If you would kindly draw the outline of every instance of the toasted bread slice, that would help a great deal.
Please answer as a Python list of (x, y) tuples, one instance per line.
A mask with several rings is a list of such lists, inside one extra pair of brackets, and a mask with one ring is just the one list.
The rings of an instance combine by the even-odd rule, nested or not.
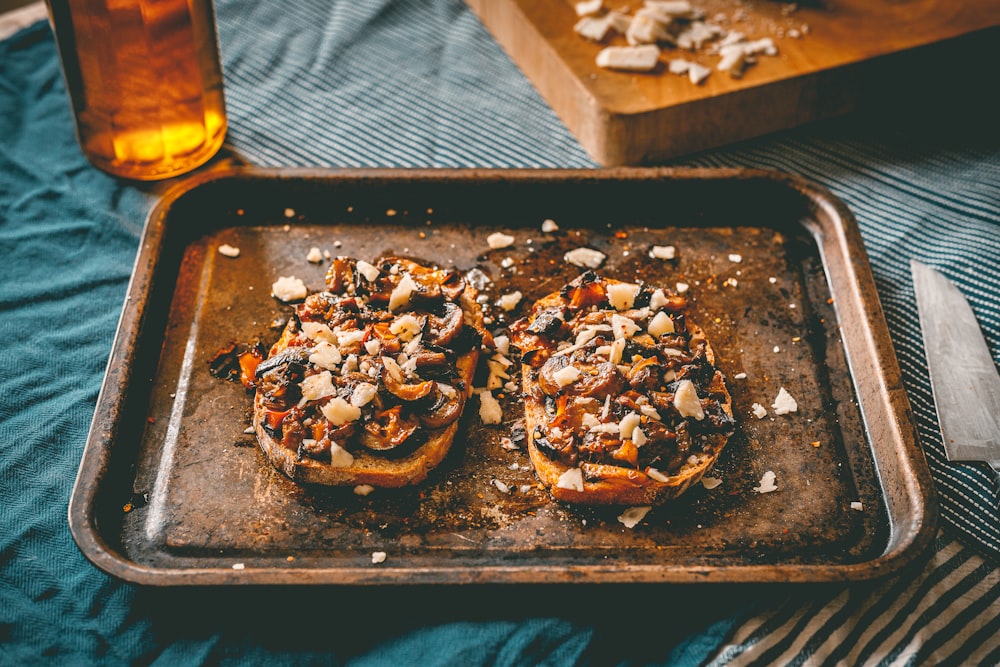
[(511, 343), (520, 350), (528, 451), (536, 474), (554, 499), (571, 503), (611, 505), (655, 505), (679, 496), (710, 471), (734, 430), (731, 401), (723, 374), (715, 368), (715, 355), (703, 331), (684, 317), (685, 299), (658, 289), (600, 277), (589, 270), (564, 288), (535, 301), (530, 314), (511, 325)]
[(405, 259), (389, 257), (372, 264), (337, 257), (327, 275), (327, 291), (307, 296), (257, 369), (254, 403), (254, 423), (259, 445), (271, 463), (290, 478), (304, 484), (397, 487), (419, 483), (442, 462), (452, 446), (472, 385), (482, 346), (493, 346), (474, 289), (457, 272), (433, 269)]

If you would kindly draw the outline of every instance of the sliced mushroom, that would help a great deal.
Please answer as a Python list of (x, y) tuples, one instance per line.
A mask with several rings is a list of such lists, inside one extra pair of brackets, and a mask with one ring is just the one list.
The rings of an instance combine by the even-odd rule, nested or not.
[(436, 388), (436, 382), (427, 380), (411, 384), (406, 384), (402, 370), (394, 359), (390, 357), (381, 357), (383, 369), (380, 375), (381, 380), (387, 391), (404, 401), (410, 402), (425, 398)]
[(465, 403), (466, 397), (465, 393), (448, 384), (438, 382), (435, 387), (436, 391), (432, 403), (427, 411), (420, 414), (419, 419), (420, 423), (427, 428), (434, 429), (442, 428), (452, 423), (460, 417)]
[(591, 481), (600, 480), (607, 483), (618, 484), (632, 488), (645, 485), (650, 480), (645, 473), (634, 468), (608, 464), (584, 463), (581, 466), (584, 478)]
[(360, 436), (361, 444), (372, 451), (386, 451), (394, 449), (402, 445), (419, 428), (419, 421), (413, 417), (403, 418), (401, 411), (401, 406), (397, 405), (388, 409), (374, 412), (364, 423)]
[(589, 376), (571, 386), (570, 390), (575, 395), (592, 397), (598, 399), (603, 399), (609, 395), (615, 396), (621, 393), (627, 386), (627, 382), (615, 364), (609, 362), (605, 362), (597, 365), (597, 374)]
[(441, 318), (433, 314), (429, 314), (424, 329), (424, 340), (430, 344), (440, 346), (449, 346), (461, 333), (464, 323), (464, 314), (459, 306), (451, 302), (445, 302), (444, 307), (444, 314)]

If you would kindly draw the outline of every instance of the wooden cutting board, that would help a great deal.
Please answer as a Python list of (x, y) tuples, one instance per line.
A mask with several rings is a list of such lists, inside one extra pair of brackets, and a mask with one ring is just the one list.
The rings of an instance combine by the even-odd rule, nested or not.
[[(907, 67), (907, 58), (927, 47), (1000, 26), (1000, 0), (812, 0), (796, 5), (765, 0), (691, 0), (694, 6), (705, 9), (707, 20), (743, 33), (750, 39), (771, 37), (778, 49), (777, 56), (763, 56), (738, 79), (716, 70), (699, 86), (666, 70), (666, 63), (675, 57), (696, 61), (714, 69), (720, 56), (665, 47), (658, 68), (652, 73), (622, 73), (597, 67), (594, 57), (606, 45), (627, 43), (617, 34), (600, 45), (587, 41), (572, 31), (577, 19), (573, 0), (466, 0), (480, 19), (595, 160), (604, 166), (645, 164), (774, 132), (855, 110), (863, 96), (881, 88), (879, 77), (894, 77), (893, 72)], [(642, 0), (605, 0), (605, 6), (634, 13)], [(995, 79), (994, 63), (967, 63)], [(935, 95), (935, 81), (927, 80), (927, 95)]]

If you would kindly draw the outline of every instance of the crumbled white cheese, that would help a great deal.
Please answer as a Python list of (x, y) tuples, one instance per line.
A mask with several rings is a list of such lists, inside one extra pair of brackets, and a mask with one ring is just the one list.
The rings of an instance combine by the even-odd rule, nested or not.
[(311, 340), (319, 342), (339, 343), (337, 334), (330, 329), (329, 326), (323, 323), (310, 321), (303, 321), (300, 325), (302, 332)]
[(342, 398), (342, 397), (336, 396), (321, 407), (321, 411), (326, 418), (335, 426), (340, 426), (349, 422), (358, 420), (361, 415), (360, 407), (353, 405)]
[(493, 338), (495, 349), (498, 354), (505, 355), (509, 354), (509, 337), (505, 335), (498, 335)]
[(245, 564), (243, 563), (236, 563), (231, 566), (233, 570), (238, 570), (236, 571), (244, 570), (245, 568)]
[(629, 412), (619, 423), (619, 434), (621, 439), (623, 440), (632, 438), (633, 431), (640, 425), (640, 416), (634, 412)]
[(612, 283), (607, 285), (607, 297), (610, 305), (618, 311), (624, 311), (632, 308), (639, 289), (639, 285), (630, 283)]
[(320, 248), (313, 246), (309, 251), (306, 256), (307, 261), (314, 263), (318, 263), (322, 262), (324, 258), (322, 252)]
[(764, 419), (767, 415), (767, 411), (765, 407), (760, 404), (755, 402), (752, 405), (751, 413), (759, 419)]
[(379, 269), (375, 266), (363, 260), (360, 260), (355, 264), (359, 272), (367, 281), (372, 282), (376, 280), (380, 273)]
[(240, 255), (240, 248), (232, 246), (228, 244), (223, 244), (218, 247), (218, 252), (226, 257), (235, 258)]
[(388, 308), (391, 312), (407, 305), (413, 292), (417, 288), (416, 284), (408, 273), (405, 273), (391, 293)]
[(350, 401), (351, 405), (359, 408), (367, 404), (377, 396), (377, 386), (371, 383), (361, 382), (356, 385), (352, 393)]
[(639, 406), (640, 412), (642, 415), (654, 420), (659, 421), (662, 419), (660, 413), (652, 406), (647, 404), (643, 404)]
[(728, 255), (729, 261), (735, 263), (741, 263), (743, 258), (740, 254), (732, 253)]
[(542, 222), (541, 231), (545, 233), (552, 233), (559, 230), (559, 226), (553, 219), (547, 219)]
[(332, 374), (328, 369), (320, 373), (309, 376), (303, 379), (301, 383), (301, 389), (302, 397), (309, 401), (314, 401), (337, 393), (332, 381)]
[(490, 248), (495, 249), (499, 249), (511, 246), (515, 241), (515, 237), (499, 232), (494, 232), (487, 237), (487, 242)]
[(646, 471), (647, 476), (656, 481), (663, 483), (669, 482), (669, 477), (659, 470), (650, 466)]
[(626, 46), (608, 46), (601, 50), (596, 57), (596, 64), (600, 67), (610, 69), (626, 71), (650, 71), (655, 68), (659, 60), (660, 48), (655, 44), (641, 44)]
[(603, 8), (603, 0), (581, 0), (575, 4), (575, 11), (578, 16), (585, 16), (599, 13)]
[(711, 69), (700, 64), (692, 62), (689, 65), (687, 72), (691, 83), (695, 85), (699, 85), (705, 81), (711, 73)]
[(658, 288), (653, 293), (650, 299), (649, 308), (655, 311), (660, 309), (667, 305), (669, 302), (663, 290)]
[(631, 438), (633, 442), (636, 447), (642, 447), (648, 441), (647, 437), (640, 427), (635, 427), (637, 428), (633, 429)]
[(382, 551), (374, 551), (371, 556), (371, 562), (374, 564), (379, 564), (385, 562), (387, 556), (386, 552)]
[(342, 351), (346, 349), (358, 346), (363, 342), (366, 334), (365, 330), (352, 329), (354, 330), (338, 330), (334, 332), (336, 336), (338, 344)]
[(665, 312), (659, 311), (650, 322), (647, 328), (648, 333), (654, 337), (658, 337), (664, 334), (674, 333), (675, 329), (673, 321)]
[(308, 292), (306, 287), (301, 279), (294, 277), (280, 277), (272, 285), (272, 295), (282, 301), (287, 302), (303, 299), (307, 296)]
[(676, 389), (673, 403), (679, 414), (683, 417), (689, 417), (699, 420), (704, 419), (705, 415), (694, 384), (689, 380), (684, 379), (679, 382)]
[(622, 337), (620, 338), (616, 338), (609, 347), (608, 357), (610, 362), (617, 365), (621, 362), (626, 344), (626, 339)]
[(649, 258), (668, 260), (676, 258), (676, 250), (675, 246), (671, 245), (666, 246), (654, 245), (649, 252)]
[(682, 282), (676, 282), (675, 288), (678, 294), (686, 293), (689, 289), (689, 284)]
[(479, 410), (479, 414), (481, 421), (485, 424), (499, 424), (502, 420), (502, 407), (489, 390), (479, 392), (480, 405)]
[(783, 415), (788, 413), (797, 411), (797, 403), (794, 398), (790, 395), (784, 387), (781, 387), (777, 396), (771, 406), (777, 415)]
[(499, 300), (498, 305), (505, 311), (510, 311), (514, 310), (523, 298), (523, 294), (519, 291), (514, 291), (514, 292), (502, 295)]
[(354, 462), (354, 457), (351, 453), (335, 442), (331, 442), (331, 448), (330, 452), (331, 458), (330, 463), (331, 467), (350, 467)]
[(608, 15), (599, 17), (595, 16), (583, 16), (574, 24), (573, 29), (575, 33), (588, 40), (595, 42), (602, 42), (613, 29), (613, 25)]
[(655, 11), (644, 7), (636, 12), (626, 31), (626, 39), (629, 45), (655, 45), (660, 42), (673, 42), (673, 37), (666, 24), (655, 15)]
[(343, 360), (340, 351), (335, 345), (325, 341), (317, 344), (313, 351), (309, 356), (309, 360), (312, 364), (330, 371), (336, 370)]
[(417, 317), (411, 314), (405, 314), (393, 320), (389, 328), (391, 333), (399, 337), (403, 342), (408, 342), (421, 333), (421, 322)]
[(631, 338), (640, 328), (632, 319), (617, 314), (613, 314), (611, 320), (613, 335), (615, 339)]
[(564, 387), (578, 380), (582, 376), (582, 372), (574, 366), (568, 365), (553, 373), (553, 379), (558, 383), (560, 387)]
[(863, 511), (863, 506), (862, 502), (858, 501), (854, 501), (850, 503), (850, 505), (851, 509), (859, 511)]
[(567, 262), (573, 265), (592, 269), (596, 269), (603, 263), (606, 258), (605, 254), (593, 249), (584, 247), (580, 247), (565, 253), (563, 259)]
[(378, 355), (381, 348), (380, 342), (377, 338), (373, 338), (364, 342), (364, 346), (367, 353), (373, 356)]
[(365, 484), (354, 486), (353, 493), (356, 495), (362, 496), (366, 496), (370, 494), (374, 491), (375, 487), (371, 485)]
[(723, 31), (721, 27), (717, 25), (700, 21), (692, 21), (688, 27), (677, 36), (676, 43), (679, 48), (695, 51), (701, 49), (704, 44), (717, 38), (721, 35)]
[(500, 492), (506, 494), (510, 494), (511, 490), (510, 486), (498, 479), (494, 479), (490, 481), (494, 487)]
[(722, 484), (722, 479), (711, 477), (706, 476), (701, 479), (701, 483), (706, 489), (710, 490), (715, 488)]
[(668, 63), (668, 71), (673, 74), (682, 75), (687, 73), (691, 63), (684, 59), (675, 58), (670, 60)]
[(747, 377), (747, 373), (743, 372), (739, 372), (734, 375), (734, 379), (746, 379)]
[(578, 468), (570, 468), (561, 474), (557, 481), (556, 486), (563, 489), (572, 490), (583, 492), (584, 488), (582, 469)]
[(652, 508), (652, 506), (638, 506), (625, 509), (622, 514), (617, 517), (617, 520), (625, 526), (630, 529), (644, 519), (647, 514)]
[(764, 474), (759, 483), (759, 486), (753, 487), (752, 490), (762, 494), (771, 492), (776, 490), (779, 488), (775, 485), (776, 476), (774, 472), (768, 469)]

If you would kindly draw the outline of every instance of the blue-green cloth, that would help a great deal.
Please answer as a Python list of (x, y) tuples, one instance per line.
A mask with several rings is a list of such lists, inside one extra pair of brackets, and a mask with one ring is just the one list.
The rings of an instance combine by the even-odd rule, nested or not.
[[(332, 589), (149, 590), (113, 581), (81, 557), (67, 529), (67, 505), (146, 214), (166, 186), (125, 184), (90, 167), (78, 149), (51, 33), (43, 22), (0, 42), (0, 567), (0, 664), (145, 664), (552, 665), (727, 664), (733, 655), (751, 655), (749, 642), (732, 644), (742, 623), (769, 601), (742, 592), (685, 591), (683, 604), (644, 599), (588, 614), (587, 609), (519, 604), (506, 593), (486, 590), (473, 609), (438, 605), (452, 598), (432, 593), (405, 603), (379, 592), (349, 598)], [(261, 166), (510, 167), (592, 167), (596, 166), (461, 0), (219, 1), (216, 6), (231, 126), (223, 158)], [(944, 459), (920, 344), (907, 261), (913, 256), (942, 269), (967, 291), (996, 359), (1000, 354), (1000, 137), (991, 123), (951, 113), (934, 113), (898, 119), (870, 113), (673, 161), (677, 165), (771, 167), (811, 177), (844, 199), (858, 217), (930, 465), (941, 496), (945, 543), (957, 536), (988, 557), (1000, 551), (996, 484), (984, 466), (950, 464)], [(975, 568), (975, 583), (992, 580), (995, 563)]]

